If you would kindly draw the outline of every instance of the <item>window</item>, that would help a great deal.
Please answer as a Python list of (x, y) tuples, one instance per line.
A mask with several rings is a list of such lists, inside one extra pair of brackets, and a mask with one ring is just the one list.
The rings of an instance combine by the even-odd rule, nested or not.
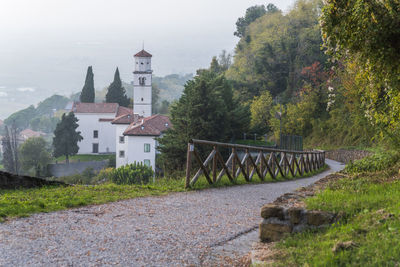
[(145, 82), (146, 78), (144, 77), (139, 77), (139, 84), (141, 85), (145, 85)]
[(144, 152), (150, 152), (150, 144), (144, 144)]
[(124, 150), (120, 150), (119, 152), (119, 156), (120, 158), (124, 158), (125, 156), (125, 151)]
[(124, 136), (120, 136), (119, 139), (119, 143), (124, 143)]
[(150, 161), (149, 159), (145, 159), (144, 161), (144, 165), (151, 167), (149, 166), (151, 166)]
[(98, 138), (98, 130), (94, 130), (93, 133), (93, 138)]
[(93, 143), (92, 146), (92, 153), (98, 153), (99, 151), (99, 144), (97, 143)]
[(144, 100), (142, 97), (141, 99), (142, 103)]

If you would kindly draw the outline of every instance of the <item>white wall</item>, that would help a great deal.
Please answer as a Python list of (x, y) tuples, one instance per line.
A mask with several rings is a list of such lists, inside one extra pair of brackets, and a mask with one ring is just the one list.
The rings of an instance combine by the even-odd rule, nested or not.
[[(130, 164), (135, 162), (142, 162), (146, 159), (150, 160), (150, 164), (153, 170), (155, 170), (155, 148), (156, 142), (153, 136), (125, 136), (125, 160), (119, 158), (119, 152), (116, 153), (117, 158), (116, 163), (117, 161), (117, 167), (119, 167), (125, 164)], [(150, 152), (144, 152), (144, 144), (150, 144)]]
[[(111, 122), (99, 122), (99, 118), (108, 118), (110, 119), (115, 118), (115, 114), (109, 113), (102, 114), (96, 113), (75, 113), (75, 115), (78, 119), (79, 126), (76, 131), (80, 131), (83, 138), (82, 142), (78, 142), (79, 149), (78, 154), (92, 154), (92, 143), (99, 143), (99, 153), (115, 153), (116, 150), (115, 135), (116, 134), (114, 125), (111, 124)], [(94, 130), (98, 130), (98, 138), (94, 138), (93, 135)]]
[[(120, 125), (121, 124), (117, 124), (115, 125), (116, 137), (115, 141), (116, 143), (116, 167), (119, 167), (128, 164), (127, 159), (128, 136), (124, 136), (124, 143), (120, 143), (119, 138), (121, 136), (123, 136), (123, 132), (125, 131), (128, 126), (129, 125), (124, 124)], [(119, 151), (122, 151), (120, 150), (125, 151), (125, 157), (120, 157), (119, 155)]]
[[(147, 117), (152, 115), (151, 111), (152, 109), (151, 102), (152, 104), (152, 89), (151, 85), (152, 81), (152, 77), (151, 73), (143, 74), (134, 73), (134, 77), (133, 102), (134, 106), (133, 108), (135, 113), (137, 113), (142, 116)], [(140, 85), (139, 80), (139, 78), (143, 78), (141, 77), (146, 77), (145, 84), (146, 85)]]
[(135, 57), (135, 71), (150, 71), (151, 69), (151, 58), (149, 57)]

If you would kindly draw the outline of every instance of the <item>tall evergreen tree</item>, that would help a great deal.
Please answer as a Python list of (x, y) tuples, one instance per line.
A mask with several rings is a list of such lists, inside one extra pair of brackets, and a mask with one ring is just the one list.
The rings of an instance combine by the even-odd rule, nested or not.
[(80, 97), (80, 101), (84, 103), (94, 103), (95, 99), (94, 78), (93, 80), (94, 75), (92, 70), (92, 66), (89, 66), (87, 72), (84, 86), (81, 93)]
[(106, 102), (109, 103), (117, 103), (121, 106), (122, 106), (128, 107), (129, 103), (129, 100), (126, 94), (125, 88), (122, 85), (118, 68), (118, 66), (115, 72), (114, 79), (114, 80), (110, 85), (108, 88), (108, 91), (106, 95)]
[(63, 114), (60, 122), (58, 123), (54, 132), (53, 144), (54, 150), (54, 156), (57, 157), (65, 155), (67, 165), (69, 162), (69, 156), (74, 155), (79, 151), (79, 147), (77, 143), (84, 139), (80, 134), (80, 132), (76, 130), (78, 126), (78, 120), (75, 116), (71, 111), (68, 115)]
[(201, 70), (193, 80), (187, 82), (183, 94), (177, 103), (173, 104), (171, 110), (171, 122), (173, 127), (168, 130), (163, 137), (159, 139), (160, 146), (159, 148), (162, 153), (162, 158), (167, 169), (172, 170), (178, 170), (184, 167), (187, 143), (191, 138), (226, 142), (244, 132), (248, 127), (250, 114), (248, 108), (244, 108), (233, 97), (232, 87), (223, 75), (216, 75), (212, 71), (206, 70)]

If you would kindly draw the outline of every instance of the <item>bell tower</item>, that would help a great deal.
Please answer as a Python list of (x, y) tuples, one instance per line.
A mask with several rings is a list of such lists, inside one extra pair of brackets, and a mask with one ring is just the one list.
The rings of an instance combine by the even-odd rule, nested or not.
[(152, 78), (151, 61), (152, 55), (143, 49), (143, 50), (134, 55), (135, 66), (133, 74), (134, 78), (133, 83), (134, 88), (133, 95), (133, 112), (138, 114), (144, 117), (148, 117), (152, 115)]

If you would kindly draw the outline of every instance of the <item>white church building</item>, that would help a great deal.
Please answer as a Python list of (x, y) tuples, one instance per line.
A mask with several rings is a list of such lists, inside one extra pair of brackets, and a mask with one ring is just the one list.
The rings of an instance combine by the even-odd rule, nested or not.
[(115, 153), (116, 157), (116, 167), (118, 167), (135, 162), (141, 162), (152, 167), (155, 171), (155, 159), (157, 152), (157, 143), (155, 138), (160, 137), (164, 131), (171, 127), (169, 117), (160, 114), (152, 115), (152, 78), (151, 61), (152, 55), (144, 50), (134, 55), (134, 62), (133, 83), (134, 87), (133, 98), (133, 110), (125, 107), (119, 106), (118, 103), (74, 103), (72, 110), (77, 118), (79, 126), (76, 130), (81, 132), (83, 140), (78, 143), (79, 149), (78, 154), (92, 154)]

